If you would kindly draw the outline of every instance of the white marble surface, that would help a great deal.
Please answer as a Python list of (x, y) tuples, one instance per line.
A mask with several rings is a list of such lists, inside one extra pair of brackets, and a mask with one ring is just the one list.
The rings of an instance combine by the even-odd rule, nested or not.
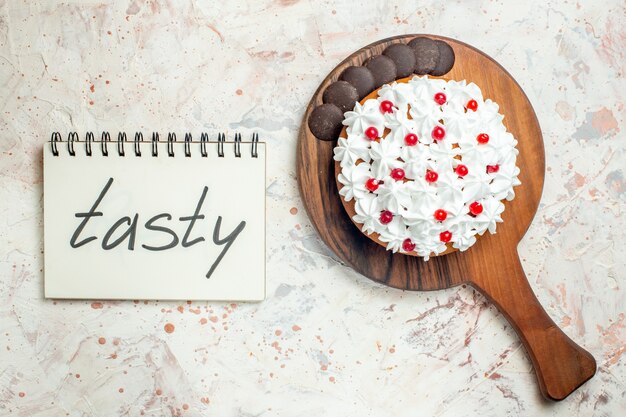
[[(617, 416), (626, 414), (625, 180), (624, 97), (625, 28), (624, 5), (619, 1), (420, 1), (324, 2), (288, 0), (273, 2), (251, 1), (226, 3), (175, 1), (78, 2), (0, 1), (0, 412), (1, 416), (258, 416), (504, 416), (508, 415)], [(538, 214), (521, 247), (524, 267), (541, 302), (569, 336), (593, 353), (599, 364), (598, 374), (563, 403), (542, 400), (527, 356), (505, 319), (479, 295), (466, 287), (431, 293), (402, 292), (376, 285), (335, 260), (315, 234), (300, 202), (295, 175), (296, 136), (307, 101), (328, 71), (353, 50), (388, 35), (423, 32), (455, 37), (482, 49), (508, 69), (530, 96), (544, 133), (547, 161), (546, 184)], [(268, 188), (268, 299), (261, 304), (56, 301), (42, 299), (42, 200), (41, 147), (52, 131), (118, 130), (259, 130), (270, 145)]]

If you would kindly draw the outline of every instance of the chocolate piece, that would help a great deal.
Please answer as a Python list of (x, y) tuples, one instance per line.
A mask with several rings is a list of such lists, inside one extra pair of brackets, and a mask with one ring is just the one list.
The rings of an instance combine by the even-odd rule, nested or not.
[(435, 40), (424, 37), (417, 37), (409, 42), (408, 46), (412, 48), (415, 54), (416, 62), (414, 72), (417, 74), (422, 75), (431, 73), (435, 68), (439, 60), (440, 52)]
[(445, 74), (449, 72), (452, 68), (454, 64), (455, 60), (455, 55), (453, 50), (451, 46), (445, 42), (439, 40), (435, 41), (435, 42), (439, 50), (439, 59), (436, 66), (430, 74), (436, 76), (440, 76)]
[(356, 103), (359, 99), (359, 95), (356, 88), (353, 85), (346, 81), (337, 81), (330, 84), (323, 93), (323, 102), (334, 104), (339, 107), (342, 113), (353, 109)]
[(389, 57), (382, 55), (370, 57), (365, 63), (365, 66), (372, 72), (375, 82), (375, 88), (377, 88), (396, 79), (397, 72), (395, 64)]
[(368, 68), (360, 66), (350, 66), (344, 70), (340, 77), (341, 80), (348, 82), (356, 88), (359, 100), (365, 97), (375, 89), (375, 82), (374, 77)]
[(311, 113), (308, 120), (308, 127), (315, 137), (321, 140), (330, 141), (335, 140), (342, 130), (343, 112), (335, 104), (326, 103), (315, 108)]
[(404, 44), (399, 43), (397, 44), (393, 44), (389, 46), (384, 50), (383, 55), (388, 57), (393, 60), (397, 71), (396, 78), (403, 78), (412, 74), (416, 64), (416, 59), (415, 54), (412, 48)]

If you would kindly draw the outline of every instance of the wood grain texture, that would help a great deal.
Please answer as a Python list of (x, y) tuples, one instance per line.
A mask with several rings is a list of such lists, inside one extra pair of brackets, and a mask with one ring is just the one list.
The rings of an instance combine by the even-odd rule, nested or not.
[(408, 290), (436, 290), (467, 283), (478, 289), (499, 308), (517, 331), (534, 365), (542, 394), (548, 399), (562, 400), (595, 374), (596, 365), (592, 356), (566, 336), (549, 317), (540, 305), (526, 279), (517, 252), (517, 246), (529, 226), (538, 206), (543, 186), (545, 164), (542, 135), (535, 113), (524, 92), (507, 71), (491, 58), (474, 48), (456, 40), (430, 35), (426, 36), (448, 42), (454, 50), (456, 57), (455, 66), (444, 78), (475, 82), (482, 90), (485, 98), (490, 98), (498, 103), (507, 129), (517, 138), (519, 153), (517, 163), (521, 171), (519, 177), (522, 184), (515, 188), (516, 198), (507, 204), (496, 234), (485, 234), (466, 252), (454, 252), (444, 256), (433, 257), (427, 263), (418, 257), (392, 253), (368, 238), (354, 225), (342, 206), (335, 179), (335, 164), (332, 157), (335, 143), (316, 140), (307, 127), (308, 116), (315, 107), (322, 103), (322, 94), (327, 85), (337, 80), (342, 71), (350, 65), (360, 65), (370, 56), (380, 54), (390, 43), (407, 42), (419, 35), (404, 35), (375, 42), (350, 55), (327, 76), (314, 94), (304, 114), (297, 149), (297, 172), (301, 196), (312, 223), (326, 244), (344, 261), (366, 277), (392, 287)]

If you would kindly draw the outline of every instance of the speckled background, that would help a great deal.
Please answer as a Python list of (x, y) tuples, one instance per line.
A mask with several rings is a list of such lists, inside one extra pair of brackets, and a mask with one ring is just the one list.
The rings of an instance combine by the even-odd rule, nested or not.
[[(273, 2), (251, 1), (221, 4), (182, 1), (70, 2), (0, 1), (0, 415), (15, 416), (391, 416), (526, 415), (579, 416), (617, 416), (626, 414), (625, 179), (625, 9), (622, 1), (410, 1), (326, 2), (287, 0)], [(524, 267), (540, 301), (568, 335), (592, 352), (600, 365), (596, 376), (561, 404), (542, 400), (528, 359), (507, 321), (481, 296), (467, 287), (429, 293), (401, 292), (372, 283), (336, 260), (313, 231), (299, 199), (295, 174), (296, 136), (306, 104), (320, 81), (341, 59), (362, 46), (389, 35), (423, 32), (450, 36), (472, 44), (498, 60), (521, 84), (533, 104), (544, 133), (547, 165), (544, 198), (528, 235), (520, 246)], [(53, 301), (42, 299), (42, 195), (41, 146), (53, 130), (113, 130), (144, 131), (258, 130), (269, 144), (267, 301), (257, 304), (206, 303)]]

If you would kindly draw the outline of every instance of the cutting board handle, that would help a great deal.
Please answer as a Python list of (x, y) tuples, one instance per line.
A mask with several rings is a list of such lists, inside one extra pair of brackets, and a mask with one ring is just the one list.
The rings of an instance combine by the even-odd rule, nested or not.
[(592, 355), (574, 342), (558, 327), (541, 306), (527, 280), (516, 252), (502, 258), (501, 275), (498, 280), (476, 280), (472, 284), (497, 306), (518, 333), (534, 365), (541, 391), (546, 398), (561, 401), (596, 374), (596, 362)]

